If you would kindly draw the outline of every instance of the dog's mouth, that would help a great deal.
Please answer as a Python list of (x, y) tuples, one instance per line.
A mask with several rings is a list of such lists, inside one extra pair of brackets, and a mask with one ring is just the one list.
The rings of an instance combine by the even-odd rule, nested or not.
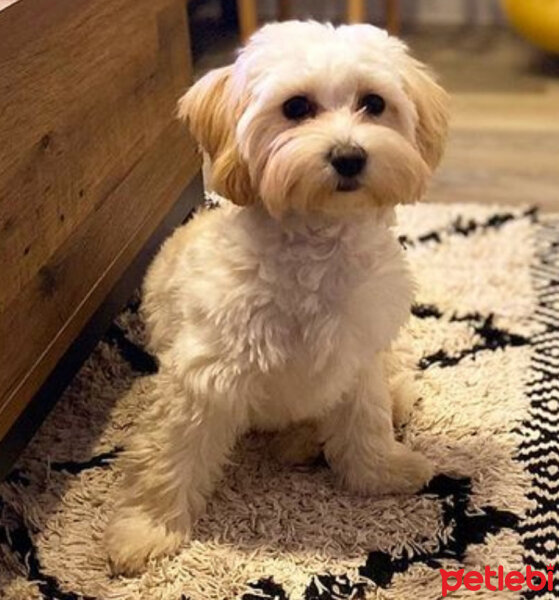
[(343, 178), (338, 181), (336, 189), (339, 192), (350, 192), (358, 190), (362, 186), (356, 178)]

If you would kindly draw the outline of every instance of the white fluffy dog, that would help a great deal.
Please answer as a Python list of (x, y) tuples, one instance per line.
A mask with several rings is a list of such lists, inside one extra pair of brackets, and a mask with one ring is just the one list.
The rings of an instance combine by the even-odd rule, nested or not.
[(410, 57), (403, 42), (370, 25), (339, 26), (294, 21), (266, 26), (253, 36), (233, 65), (210, 72), (188, 91), (179, 104), (180, 114), (211, 161), (211, 187), (231, 202), (215, 210), (202, 212), (166, 241), (145, 279), (143, 305), (151, 349), (160, 360), (155, 397), (124, 457), (124, 489), (105, 538), (114, 571), (129, 573), (139, 570), (148, 558), (176, 551), (188, 535), (221, 473), (236, 439), (249, 429), (285, 430), (289, 426), (299, 426), (279, 444), (284, 457), (298, 459), (317, 443), (343, 485), (356, 492), (371, 494), (408, 493), (420, 489), (433, 473), (429, 461), (394, 439), (391, 401), (383, 357), (410, 314), (413, 286), (403, 253), (391, 229), (395, 204), (417, 201), (441, 155), (447, 126), (446, 95), (422, 64)]

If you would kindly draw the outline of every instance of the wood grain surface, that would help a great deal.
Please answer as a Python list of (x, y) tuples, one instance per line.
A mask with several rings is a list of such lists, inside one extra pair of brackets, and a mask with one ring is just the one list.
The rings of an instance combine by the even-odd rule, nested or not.
[(0, 437), (4, 434), (57, 361), (200, 167), (193, 143), (175, 118), (175, 104), (191, 78), (184, 2), (173, 0), (50, 0), (47, 11), (43, 0), (19, 0), (0, 11), (0, 263), (2, 278), (0, 289)]
[(452, 119), (448, 146), (442, 163), (434, 178), (427, 197), (430, 202), (467, 202), (537, 206), (546, 211), (559, 211), (559, 83), (552, 83), (544, 91), (532, 94), (489, 93), (479, 94), (457, 92), (453, 96)]

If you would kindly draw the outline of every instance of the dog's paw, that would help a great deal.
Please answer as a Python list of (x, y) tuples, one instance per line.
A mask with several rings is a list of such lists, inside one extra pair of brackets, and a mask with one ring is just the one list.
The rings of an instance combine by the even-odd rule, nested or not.
[(398, 448), (389, 458), (386, 465), (386, 471), (383, 478), (386, 481), (384, 494), (407, 494), (416, 492), (423, 488), (432, 478), (434, 474), (434, 465), (422, 454), (412, 450), (403, 445), (398, 444)]
[(423, 455), (408, 448), (398, 442), (393, 451), (373, 465), (366, 465), (363, 469), (352, 468), (350, 472), (343, 475), (343, 481), (348, 488), (357, 493), (371, 495), (410, 494), (419, 491), (434, 476), (434, 468), (431, 462)]
[(314, 462), (322, 452), (322, 446), (318, 439), (318, 435), (317, 426), (313, 423), (306, 422), (288, 428), (277, 433), (272, 440), (270, 448), (272, 453), (277, 460), (283, 464), (288, 465), (306, 465)]
[(108, 554), (110, 567), (113, 574), (136, 575), (144, 569), (148, 559), (176, 553), (186, 537), (186, 532), (170, 531), (163, 524), (157, 523), (150, 517), (139, 509), (134, 507), (125, 507), (119, 509), (109, 524), (105, 533), (105, 544)]

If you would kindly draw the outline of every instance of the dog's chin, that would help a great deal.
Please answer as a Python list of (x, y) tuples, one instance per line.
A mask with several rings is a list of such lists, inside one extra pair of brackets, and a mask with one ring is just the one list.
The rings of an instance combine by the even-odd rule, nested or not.
[(281, 179), (275, 170), (273, 182), (276, 186), (268, 185), (260, 186), (258, 193), (267, 212), (274, 218), (280, 220), (288, 216), (295, 215), (314, 218), (319, 215), (334, 219), (343, 218), (364, 217), (399, 203), (402, 190), (390, 188), (383, 180), (378, 186), (369, 177), (331, 177), (315, 178), (308, 176), (299, 179), (292, 185), (287, 178)]
[(352, 178), (343, 178), (338, 181), (336, 187), (336, 191), (339, 192), (346, 193), (350, 192), (354, 192), (358, 190), (362, 187), (360, 182), (356, 179)]

